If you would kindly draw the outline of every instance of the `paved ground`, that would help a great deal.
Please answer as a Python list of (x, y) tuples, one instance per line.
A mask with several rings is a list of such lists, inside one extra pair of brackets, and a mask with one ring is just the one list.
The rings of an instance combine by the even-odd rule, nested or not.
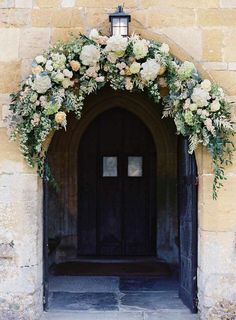
[(191, 314), (178, 297), (178, 283), (174, 280), (169, 280), (157, 278), (130, 278), (108, 277), (53, 277), (50, 281), (50, 289), (49, 312), (44, 314), (44, 320), (142, 320), (196, 320), (197, 316)]

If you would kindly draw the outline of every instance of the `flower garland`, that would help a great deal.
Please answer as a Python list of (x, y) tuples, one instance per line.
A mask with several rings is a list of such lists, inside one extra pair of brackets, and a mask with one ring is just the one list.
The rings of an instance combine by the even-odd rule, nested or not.
[[(32, 167), (36, 164), (40, 178), (45, 175), (44, 165), (46, 152), (43, 148), (43, 143), (51, 131), (67, 127), (67, 113), (73, 112), (80, 118), (86, 96), (102, 87), (107, 83), (115, 90), (141, 91), (145, 90), (156, 103), (163, 102), (163, 117), (173, 117), (178, 133), (189, 137), (189, 154), (193, 153), (199, 144), (206, 146), (212, 158), (214, 172), (213, 197), (217, 198), (217, 190), (221, 187), (224, 177), (224, 167), (230, 163), (234, 147), (230, 139), (234, 131), (231, 119), (230, 108), (224, 96), (223, 90), (208, 80), (201, 80), (193, 63), (186, 61), (182, 63), (170, 55), (168, 45), (142, 39), (136, 35), (129, 37), (115, 36), (107, 37), (100, 34), (97, 30), (93, 29), (89, 36), (81, 35), (77, 38), (73, 38), (67, 43), (59, 43), (43, 54), (36, 57), (32, 65), (32, 74), (21, 83), (21, 88), (18, 92), (11, 95), (12, 101), (10, 105), (11, 114), (9, 123), (11, 130), (11, 136), (14, 140), (18, 136), (20, 140), (20, 148), (28, 164)], [(168, 93), (163, 99), (159, 93), (162, 87), (168, 88)], [(50, 180), (50, 174), (47, 169), (46, 177)]]

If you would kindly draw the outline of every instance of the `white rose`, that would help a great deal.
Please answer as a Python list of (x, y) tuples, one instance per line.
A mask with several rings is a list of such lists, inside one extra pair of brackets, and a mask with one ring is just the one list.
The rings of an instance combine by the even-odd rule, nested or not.
[(51, 72), (52, 70), (53, 72), (52, 60), (48, 60), (46, 63), (45, 68), (46, 70)]
[(141, 67), (140, 63), (136, 62), (134, 62), (130, 65), (130, 69), (129, 67), (131, 74), (135, 74), (139, 73)]
[(144, 63), (142, 63), (141, 77), (146, 81), (154, 81), (157, 76), (159, 72), (160, 68), (160, 64), (155, 61), (157, 60), (153, 59), (149, 59)]
[(123, 56), (128, 44), (128, 40), (127, 38), (120, 35), (114, 35), (107, 40), (106, 51), (110, 52), (114, 52), (118, 57), (122, 57)]
[(207, 80), (204, 80), (202, 81), (200, 86), (201, 86), (202, 89), (208, 91), (208, 93), (211, 89), (211, 85), (212, 86), (210, 81), (206, 79)]
[(82, 49), (80, 56), (80, 59), (84, 65), (88, 66), (92, 66), (96, 65), (100, 58), (100, 52), (98, 48), (94, 45), (90, 44), (92, 45), (85, 45)]
[(41, 93), (41, 94), (46, 92), (52, 86), (50, 78), (46, 75), (47, 76), (37, 75), (35, 79), (34, 80), (33, 84), (33, 88), (36, 92)]
[(208, 92), (208, 91), (201, 89), (203, 88), (197, 87), (195, 88), (194, 89), (191, 98), (194, 103), (196, 103), (199, 108), (200, 106), (200, 108), (208, 105), (208, 100), (210, 100), (210, 96)]
[(89, 36), (89, 38), (95, 41), (96, 40), (99, 38), (99, 31), (98, 33), (97, 28), (96, 30), (95, 28), (91, 30)]
[(160, 50), (159, 48), (160, 52), (167, 54), (168, 54), (170, 49), (169, 50), (169, 45), (165, 43), (163, 43), (160, 48)]
[(45, 64), (46, 62), (46, 58), (42, 55), (37, 56), (35, 57), (35, 61), (39, 64)]
[(73, 76), (73, 72), (68, 70), (69, 69), (64, 69), (63, 72), (64, 76), (68, 78), (72, 78)]
[(147, 55), (148, 51), (148, 46), (149, 44), (147, 40), (143, 39), (141, 40), (137, 40), (133, 45), (133, 52), (136, 58), (137, 59), (141, 59), (145, 57)]
[(213, 101), (210, 106), (210, 110), (213, 112), (215, 112), (219, 110), (221, 106), (219, 100), (217, 99)]

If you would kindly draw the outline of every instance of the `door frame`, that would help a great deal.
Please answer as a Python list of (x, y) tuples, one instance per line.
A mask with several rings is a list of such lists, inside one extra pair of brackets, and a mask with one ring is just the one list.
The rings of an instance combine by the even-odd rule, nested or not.
[[(70, 161), (77, 164), (76, 160), (77, 158), (75, 150), (77, 150), (80, 140), (87, 127), (96, 116), (105, 111), (114, 107), (121, 106), (137, 115), (149, 129), (153, 137), (157, 152), (157, 176), (159, 173), (162, 178), (157, 183), (157, 190), (162, 189), (162, 183), (167, 177), (161, 175), (163, 166), (167, 167), (168, 176), (173, 176), (173, 167), (177, 168), (177, 163), (174, 154), (176, 154), (177, 143), (174, 143), (175, 132), (175, 128), (172, 120), (161, 120), (161, 109), (155, 103), (148, 99), (146, 94), (140, 93), (133, 93), (114, 91), (108, 87), (100, 90), (99, 95), (95, 94), (91, 94), (86, 100), (83, 116), (80, 121), (79, 127), (76, 120), (72, 120), (71, 124), (66, 133), (60, 136), (60, 147), (65, 147), (71, 157)], [(44, 305), (45, 311), (47, 307), (48, 287), (47, 263), (48, 265), (48, 243), (47, 239), (48, 227), (48, 212), (47, 208), (48, 202), (48, 185), (47, 181), (44, 185), (44, 211), (43, 215), (44, 225), (43, 229), (44, 237), (43, 259), (44, 267), (44, 297), (45, 301)], [(171, 201), (167, 200), (163, 201), (159, 192), (157, 192), (157, 201), (165, 211)], [(48, 154), (56, 149), (57, 143), (53, 143), (53, 138), (48, 150)], [(74, 176), (74, 172), (69, 171), (68, 174), (67, 181), (72, 178), (76, 181), (78, 177)], [(69, 132), (73, 134), (69, 145), (66, 136)], [(71, 210), (74, 205), (73, 201), (75, 201), (73, 197), (71, 197), (72, 201), (68, 204)], [(175, 205), (177, 210), (177, 194), (176, 185), (174, 186), (176, 201)], [(62, 134), (61, 132), (56, 132), (54, 136)]]

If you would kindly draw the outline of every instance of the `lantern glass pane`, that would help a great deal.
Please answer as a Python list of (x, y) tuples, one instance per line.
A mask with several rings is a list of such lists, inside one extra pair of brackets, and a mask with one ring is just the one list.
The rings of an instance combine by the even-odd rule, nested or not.
[(120, 23), (120, 18), (113, 18), (112, 21), (113, 27), (119, 27)]
[(120, 26), (123, 27), (127, 27), (127, 18), (120, 18)]
[(127, 27), (120, 27), (120, 33), (122, 36), (126, 36), (127, 34)]
[(120, 28), (118, 27), (113, 27), (113, 30), (112, 34), (115, 35), (120, 35)]

